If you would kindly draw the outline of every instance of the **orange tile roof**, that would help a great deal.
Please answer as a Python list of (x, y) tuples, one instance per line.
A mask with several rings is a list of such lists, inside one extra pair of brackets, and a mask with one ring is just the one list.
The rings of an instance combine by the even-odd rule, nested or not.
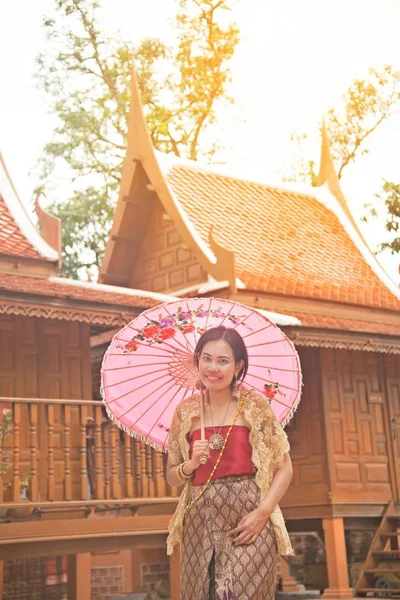
[(28, 258), (42, 259), (42, 257), (26, 238), (19, 228), (13, 217), (10, 213), (1, 194), (0, 195), (0, 253), (7, 255)]
[(364, 333), (381, 334), (385, 335), (400, 336), (400, 324), (393, 324), (374, 322), (359, 320), (326, 316), (318, 314), (313, 315), (300, 313), (294, 312), (296, 313), (290, 313), (290, 316), (298, 318), (301, 322), (302, 326), (306, 327), (322, 329), (331, 329), (345, 331), (350, 331)]
[(167, 171), (167, 179), (176, 196), (203, 240), (207, 243), (210, 226), (214, 225), (215, 237), (222, 246), (235, 251), (237, 270), (237, 275), (249, 289), (305, 298), (320, 299), (362, 306), (400, 310), (400, 301), (380, 279), (368, 264), (336, 216), (316, 199), (309, 195), (271, 187), (177, 164)]
[(50, 298), (59, 298), (96, 303), (101, 304), (122, 306), (132, 308), (137, 307), (143, 309), (150, 308), (162, 302), (162, 300), (155, 298), (149, 291), (147, 297), (145, 292), (135, 295), (134, 291), (129, 289), (125, 292), (113, 291), (113, 286), (99, 286), (95, 284), (90, 285), (86, 284), (79, 285), (79, 282), (74, 282), (74, 284), (64, 283), (58, 278), (45, 279), (18, 275), (0, 274), (0, 291), (13, 292)]

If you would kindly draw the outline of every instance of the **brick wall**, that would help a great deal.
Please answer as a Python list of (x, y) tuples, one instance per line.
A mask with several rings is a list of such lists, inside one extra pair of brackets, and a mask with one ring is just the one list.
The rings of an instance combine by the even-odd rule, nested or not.
[(110, 595), (121, 594), (125, 591), (125, 571), (124, 566), (96, 566), (91, 568), (91, 600), (109, 600)]
[(169, 563), (141, 563), (141, 586), (144, 591), (149, 592), (153, 589), (155, 584), (160, 580), (164, 580), (169, 581)]

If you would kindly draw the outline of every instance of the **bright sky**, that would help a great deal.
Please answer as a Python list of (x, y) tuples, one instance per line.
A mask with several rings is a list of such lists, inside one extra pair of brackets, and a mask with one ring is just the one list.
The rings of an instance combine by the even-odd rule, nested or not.
[[(337, 102), (354, 77), (364, 77), (369, 67), (390, 64), (400, 69), (400, 0), (238, 0), (232, 14), (241, 29), (242, 40), (232, 64), (233, 80), (231, 90), (237, 104), (235, 121), (220, 114), (221, 141), (227, 149), (224, 158), (227, 162), (240, 164), (243, 171), (263, 180), (276, 179), (288, 161), (293, 149), (288, 138), (293, 130), (309, 132), (314, 140), (313, 152), (318, 159), (318, 124), (325, 111)], [(43, 145), (50, 139), (54, 122), (48, 114), (43, 96), (37, 91), (33, 78), (35, 56), (44, 49), (44, 39), (41, 25), (43, 16), (51, 14), (55, 0), (20, 0), (0, 3), (0, 75), (1, 79), (0, 110), (0, 147), (18, 190), (25, 201), (29, 201), (36, 183), (29, 173), (40, 155)], [(370, 154), (360, 159), (356, 166), (349, 168), (343, 180), (343, 187), (354, 214), (360, 217), (363, 204), (369, 201), (380, 188), (381, 178), (399, 181), (400, 117), (389, 121), (373, 139)], [(174, 0), (102, 0), (105, 26), (110, 30), (121, 29), (136, 42), (143, 36), (157, 36), (169, 41), (173, 35), (167, 19), (174, 15), (177, 4)], [(375, 223), (363, 231), (373, 247), (382, 239), (382, 223)], [(398, 282), (398, 258), (388, 257), (380, 258), (387, 269)]]

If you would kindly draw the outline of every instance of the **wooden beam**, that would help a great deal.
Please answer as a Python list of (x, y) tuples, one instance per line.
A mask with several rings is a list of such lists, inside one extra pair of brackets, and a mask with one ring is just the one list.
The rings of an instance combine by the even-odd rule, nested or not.
[(117, 548), (144, 547), (159, 547), (164, 545), (168, 531), (168, 524), (170, 520), (170, 515), (153, 515), (149, 516), (121, 517), (95, 517), (88, 519), (73, 519), (8, 523), (0, 526), (0, 561), (18, 556), (22, 557), (51, 555), (59, 553), (64, 554), (70, 554), (95, 551), (100, 548), (105, 551), (111, 551)]
[(353, 598), (353, 591), (350, 587), (349, 581), (347, 559), (344, 529), (343, 518), (333, 518), (323, 519), (323, 527), (325, 535), (325, 545), (329, 586), (324, 591), (322, 598), (326, 600), (336, 599)]
[(180, 598), (180, 547), (176, 546), (173, 553), (169, 558), (170, 572), (170, 600), (179, 600)]
[(67, 571), (68, 575), (68, 600), (90, 600), (91, 596), (91, 557), (90, 553), (78, 553), (80, 554), (68, 555)]
[(102, 553), (113, 552), (136, 549), (140, 550), (147, 549), (157, 549), (166, 547), (167, 533), (159, 534), (143, 534), (134, 536), (118, 537), (114, 537), (111, 531), (108, 535), (101, 538), (87, 539), (64, 540), (60, 541), (54, 540), (50, 542), (35, 542), (27, 545), (21, 544), (11, 545), (5, 549), (0, 548), (0, 555), (9, 560), (16, 560), (20, 559), (53, 555), (68, 555), (80, 553), (92, 553), (97, 552)]

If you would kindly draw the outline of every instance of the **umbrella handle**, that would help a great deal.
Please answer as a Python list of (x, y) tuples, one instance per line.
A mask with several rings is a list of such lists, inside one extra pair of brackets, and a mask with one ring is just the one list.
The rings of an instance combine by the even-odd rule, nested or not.
[[(200, 421), (201, 437), (201, 441), (205, 441), (205, 437), (204, 416), (204, 397), (203, 388), (201, 383), (199, 387), (200, 391)], [(200, 462), (203, 466), (207, 463), (207, 458), (203, 456), (203, 457), (200, 458)]]

